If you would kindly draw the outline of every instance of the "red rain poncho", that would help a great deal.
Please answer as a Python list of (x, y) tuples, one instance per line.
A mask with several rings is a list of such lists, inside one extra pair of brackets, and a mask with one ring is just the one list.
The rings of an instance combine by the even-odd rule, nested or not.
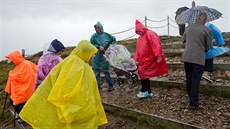
[[(168, 74), (168, 70), (164, 56), (162, 50), (160, 37), (154, 32), (145, 27), (144, 25), (137, 20), (136, 21), (136, 34), (138, 31), (143, 33), (144, 34), (137, 39), (136, 47), (136, 51), (134, 55), (134, 60), (138, 62), (139, 62), (138, 67), (138, 72), (141, 79), (149, 78), (157, 76), (160, 76), (164, 74)], [(157, 61), (157, 56), (160, 56), (162, 60), (159, 64)]]
[(15, 51), (6, 56), (5, 57), (10, 59), (16, 66), (14, 69), (9, 72), (7, 84), (5, 90), (6, 92), (11, 94), (10, 98), (13, 100), (13, 105), (17, 105), (25, 102), (31, 97), (35, 90), (36, 74), (37, 66), (33, 63), (27, 60), (25, 60), (23, 56), (17, 51)]

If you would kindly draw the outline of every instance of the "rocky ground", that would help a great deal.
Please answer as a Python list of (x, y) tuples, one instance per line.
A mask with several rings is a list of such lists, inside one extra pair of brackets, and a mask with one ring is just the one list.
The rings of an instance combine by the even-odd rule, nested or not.
[(200, 95), (200, 100), (201, 110), (191, 110), (187, 109), (188, 97), (184, 90), (179, 90), (175, 88), (170, 89), (162, 87), (156, 87), (152, 88), (153, 94), (154, 92), (154, 97), (145, 99), (138, 99), (136, 96), (140, 90), (141, 87), (139, 83), (135, 82), (133, 85), (127, 84), (122, 85), (124, 86), (115, 87), (115, 90), (111, 92), (107, 92), (107, 88), (104, 83), (101, 93), (102, 102), (108, 102), (106, 103), (118, 105), (127, 108), (134, 109), (160, 116), (162, 117), (169, 118), (188, 123), (196, 125), (202, 127), (210, 129), (230, 129), (230, 99), (223, 98), (219, 97), (213, 97), (202, 95)]
[[(230, 57), (228, 56), (224, 57), (220, 57), (214, 58), (214, 64), (230, 64)], [(166, 57), (167, 64), (168, 63), (182, 63), (180, 61), (180, 57), (179, 56), (177, 57)]]

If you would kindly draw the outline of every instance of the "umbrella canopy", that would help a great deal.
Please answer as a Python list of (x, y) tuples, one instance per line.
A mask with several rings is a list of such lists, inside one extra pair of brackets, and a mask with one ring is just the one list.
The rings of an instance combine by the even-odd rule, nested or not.
[(221, 13), (215, 9), (211, 8), (209, 8), (206, 6), (197, 6), (193, 7), (184, 11), (176, 17), (176, 21), (179, 23), (195, 23), (196, 20), (201, 12), (205, 12), (207, 15), (207, 20), (206, 22), (212, 21), (217, 19), (221, 17), (222, 13)]
[(179, 15), (184, 11), (190, 8), (187, 7), (186, 6), (178, 8), (176, 12), (175, 11), (176, 15), (175, 18)]

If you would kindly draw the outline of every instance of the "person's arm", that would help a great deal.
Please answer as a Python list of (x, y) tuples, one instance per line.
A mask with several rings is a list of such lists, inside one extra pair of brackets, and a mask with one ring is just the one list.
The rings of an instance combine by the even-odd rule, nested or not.
[(161, 44), (160, 37), (157, 35), (153, 33), (147, 33), (147, 41), (149, 44), (151, 48), (152, 52), (154, 56), (154, 57), (159, 58), (161, 57)]
[(95, 39), (95, 35), (92, 35), (90, 39), (90, 43), (96, 47), (96, 48), (100, 49), (99, 46), (101, 45), (97, 43)]
[(116, 42), (116, 38), (110, 34), (107, 33), (107, 34), (111, 40), (110, 44), (115, 44)]

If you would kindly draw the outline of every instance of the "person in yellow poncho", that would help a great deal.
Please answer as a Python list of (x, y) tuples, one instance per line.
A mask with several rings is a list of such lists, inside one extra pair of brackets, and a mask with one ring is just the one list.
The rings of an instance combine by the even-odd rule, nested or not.
[(100, 125), (106, 124), (107, 121), (103, 106), (101, 102), (96, 79), (95, 75), (92, 69), (88, 63), (93, 55), (97, 52), (97, 49), (86, 40), (82, 40), (71, 53), (70, 55), (52, 69), (49, 74), (46, 78), (41, 84), (35, 92), (33, 96), (29, 99), (22, 110), (19, 115), (23, 120), (30, 124), (33, 128), (38, 129), (96, 129)]

